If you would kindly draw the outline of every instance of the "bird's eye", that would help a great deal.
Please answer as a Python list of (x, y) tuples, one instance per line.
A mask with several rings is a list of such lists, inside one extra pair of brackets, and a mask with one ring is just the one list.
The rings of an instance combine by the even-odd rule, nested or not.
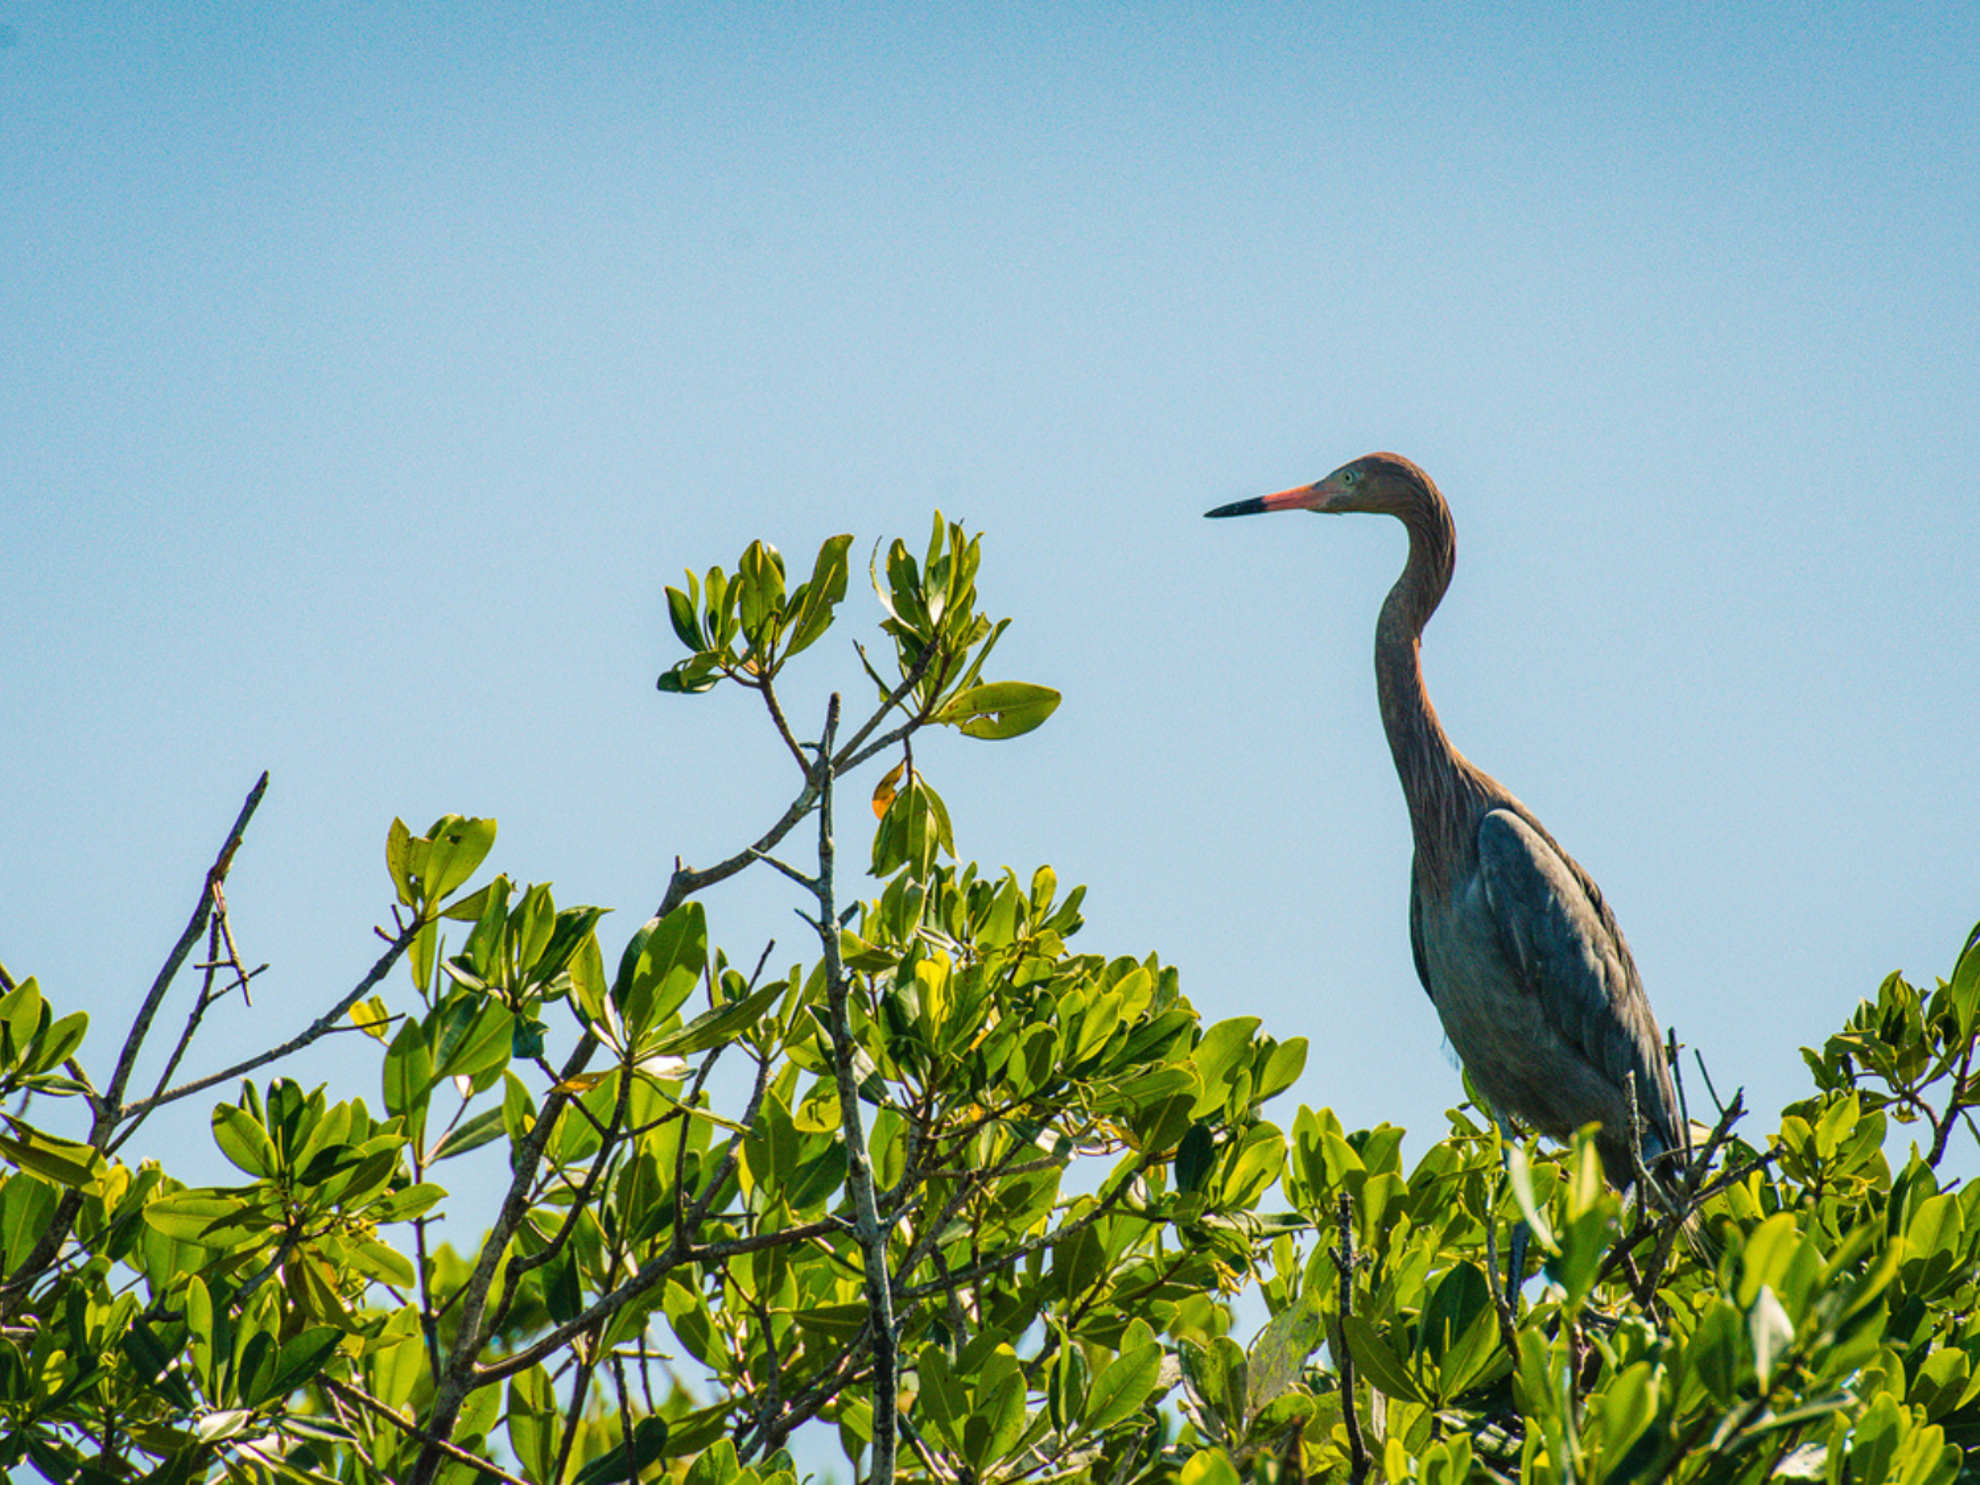
[(1342, 485), (1351, 486), (1357, 482), (1360, 472), (1353, 470), (1342, 471), (1341, 478)]

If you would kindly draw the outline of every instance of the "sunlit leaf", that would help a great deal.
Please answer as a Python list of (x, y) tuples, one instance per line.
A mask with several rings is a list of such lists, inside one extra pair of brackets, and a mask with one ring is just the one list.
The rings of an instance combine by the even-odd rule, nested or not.
[(1042, 725), (1062, 701), (1059, 691), (1025, 682), (993, 682), (974, 687), (951, 698), (934, 717), (935, 722), (955, 726), (967, 736), (983, 739), (1003, 739), (1022, 735)]

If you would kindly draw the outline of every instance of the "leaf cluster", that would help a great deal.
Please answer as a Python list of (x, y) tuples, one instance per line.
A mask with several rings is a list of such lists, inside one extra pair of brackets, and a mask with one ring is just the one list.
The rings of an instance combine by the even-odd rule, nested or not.
[[(89, 1019), (0, 974), (0, 1258), (0, 1463), (61, 1481), (680, 1481), (687, 1485), (799, 1485), (799, 1462), (834, 1437), (859, 1479), (1209, 1485), (1300, 1480), (1958, 1481), (1980, 1473), (1980, 1194), (1947, 1173), (1972, 1128), (1980, 933), (1929, 993), (1893, 975), (1808, 1062), (1814, 1089), (1750, 1142), (1735, 1099), (1667, 1202), (1644, 1205), (1606, 1187), (1591, 1128), (1558, 1150), (1515, 1139), (1468, 1105), (1412, 1164), (1397, 1127), (1350, 1131), (1326, 1108), (1266, 1114), (1303, 1071), (1307, 1045), (1248, 1015), (1206, 1024), (1160, 957), (1084, 949), (1081, 887), (963, 862), (948, 808), (907, 749), (931, 725), (997, 741), (1044, 722), (1058, 694), (981, 675), (1003, 625), (979, 607), (979, 540), (941, 518), (919, 557), (897, 540), (869, 568), (892, 653), (863, 719), (834, 699), (816, 739), (800, 742), (776, 695), (784, 665), (825, 637), (845, 596), (848, 537), (831, 538), (795, 589), (768, 545), (667, 593), (670, 624), (690, 652), (660, 683), (683, 696), (729, 680), (757, 692), (798, 767), (791, 806), (727, 860), (676, 871), (608, 970), (596, 906), (559, 906), (549, 886), (480, 875), (496, 823), (460, 815), (388, 832), (386, 952), (307, 1032), (246, 1063), (169, 1086), (208, 1006), (247, 987), (220, 890), (258, 791), (214, 861), (187, 929), (101, 1082), (83, 1060)], [(718, 940), (710, 887), (763, 866), (788, 878), (816, 945), (772, 964), (774, 946), (734, 961)], [(121, 1150), (153, 1108), (225, 1083), (211, 1135), (239, 1180), (195, 1188)], [(131, 1068), (167, 987), (202, 934), (215, 948), (157, 1091), (130, 1097)], [(832, 808), (848, 775), (899, 750), (869, 793), (878, 821), (864, 890), (841, 889)], [(312, 1038), (344, 1035), (351, 1087), (307, 1089), (260, 1069)], [(1267, 1315), (1248, 1343), (1232, 1327), (1241, 1296)], [(501, 1189), (492, 1203), (457, 1173), (487, 1168)]]

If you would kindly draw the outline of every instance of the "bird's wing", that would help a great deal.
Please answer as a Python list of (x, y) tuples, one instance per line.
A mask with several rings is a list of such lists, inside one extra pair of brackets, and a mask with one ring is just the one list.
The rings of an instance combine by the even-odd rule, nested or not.
[(1422, 923), (1421, 892), (1413, 868), (1410, 889), (1409, 916), (1409, 931), (1412, 956), (1416, 972), (1425, 991), (1435, 1004), (1435, 993), (1431, 986)]
[(1676, 1137), (1675, 1100), (1659, 1033), (1628, 948), (1598, 888), (1534, 821), (1503, 805), (1486, 813), (1477, 829), (1481, 879), (1506, 954), (1530, 990), (1540, 998), (1547, 1021), (1620, 1089), (1633, 1073), (1639, 1108), (1649, 1132), (1668, 1147)]

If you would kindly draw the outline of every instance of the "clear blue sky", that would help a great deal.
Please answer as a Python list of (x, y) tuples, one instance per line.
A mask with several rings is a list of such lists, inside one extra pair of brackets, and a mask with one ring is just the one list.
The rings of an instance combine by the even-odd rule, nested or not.
[[(195, 1064), (290, 1034), (372, 962), (388, 821), (457, 810), (501, 819), (495, 866), (609, 907), (608, 953), (657, 901), (671, 859), (723, 855), (782, 809), (794, 778), (745, 697), (663, 698), (652, 678), (676, 657), (660, 586), (764, 536), (803, 564), (828, 533), (922, 538), (933, 506), (986, 531), (985, 595), (1016, 620), (995, 669), (1066, 693), (1047, 730), (1004, 746), (935, 739), (917, 755), (954, 810), (965, 855), (1090, 883), (1088, 948), (1164, 955), (1208, 1016), (1250, 1013), (1314, 1046), (1297, 1099), (1432, 1134), (1458, 1085), (1406, 947), (1407, 823), (1374, 710), (1373, 615), (1404, 554), (1394, 522), (1297, 517), (1208, 525), (1200, 512), (1387, 447), (1426, 465), (1456, 508), (1461, 565), (1425, 645), (1430, 688), (1459, 747), (1514, 788), (1608, 889), (1663, 1017), (1767, 1111), (1805, 1086), (1797, 1047), (1818, 1041), (1893, 967), (1932, 982), (1980, 911), (1980, 12), (1954, 5), (489, 6), (0, 4), (0, 679), (8, 730), (0, 803), (0, 958), (97, 1019), (88, 1057), (104, 1067), (242, 796), (264, 766), (274, 786), (230, 883), (244, 953), (275, 965)], [(804, 952), (776, 879), (711, 895), (714, 926), (738, 957)], [(793, 707), (815, 729), (827, 685), (860, 685), (839, 639), (811, 653)], [(322, 1057), (296, 1072), (378, 1100)]]

